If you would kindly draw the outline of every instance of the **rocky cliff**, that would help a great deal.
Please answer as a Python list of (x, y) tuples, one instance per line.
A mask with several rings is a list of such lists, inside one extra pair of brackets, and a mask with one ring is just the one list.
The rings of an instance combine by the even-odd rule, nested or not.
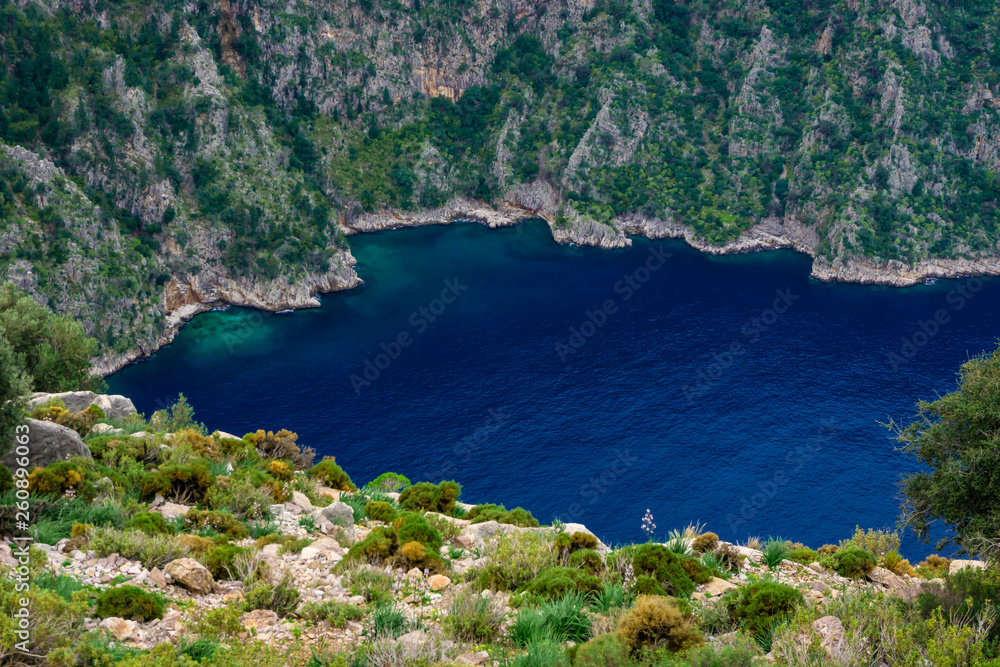
[(312, 293), (355, 285), (347, 237), (350, 233), (465, 218), (497, 227), (534, 215), (548, 220), (558, 241), (621, 248), (632, 234), (681, 238), (713, 254), (789, 246), (815, 257), (814, 276), (829, 279), (904, 285), (932, 276), (995, 273), (1000, 216), (995, 171), (1000, 164), (997, 69), (1000, 64), (996, 6), (983, 0), (944, 5), (913, 0), (786, 3), (776, 0), (738, 7), (712, 0), (600, 0), (589, 2), (327, 0), (291, 5), (270, 0), (158, 0), (146, 2), (20, 0), (5, 3), (0, 22), (0, 271), (58, 311), (71, 313), (101, 340), (104, 372), (163, 343), (190, 312), (228, 302), (277, 309), (312, 305)]

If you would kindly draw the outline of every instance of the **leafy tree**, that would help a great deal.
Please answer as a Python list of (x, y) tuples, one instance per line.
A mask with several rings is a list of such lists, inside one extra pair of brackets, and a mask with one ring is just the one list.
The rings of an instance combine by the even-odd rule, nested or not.
[(30, 389), (30, 379), (23, 370), (22, 361), (10, 345), (4, 338), (0, 336), (0, 455), (4, 454), (11, 449), (16, 426), (23, 421), (24, 413), (25, 396)]
[(904, 495), (903, 522), (913, 527), (919, 537), (926, 540), (932, 523), (939, 520), (951, 525), (955, 535), (940, 542), (938, 548), (952, 542), (968, 553), (994, 558), (1000, 556), (1000, 347), (992, 353), (973, 358), (960, 368), (958, 389), (932, 402), (919, 401), (917, 421), (897, 431), (901, 449), (929, 467), (931, 471), (915, 473), (903, 479), (901, 486)]
[(90, 357), (96, 353), (97, 342), (86, 336), (81, 325), (67, 316), (56, 316), (11, 283), (0, 284), (0, 335), (11, 348), (19, 362), (16, 366), (29, 378), (31, 387), (36, 391), (56, 392), (82, 389), (101, 390), (105, 387), (103, 380), (90, 374)]

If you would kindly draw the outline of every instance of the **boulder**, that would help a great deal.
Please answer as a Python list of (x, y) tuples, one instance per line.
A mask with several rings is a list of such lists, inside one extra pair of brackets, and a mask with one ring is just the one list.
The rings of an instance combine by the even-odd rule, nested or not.
[(196, 560), (189, 558), (180, 558), (172, 561), (165, 566), (164, 571), (178, 583), (197, 594), (211, 594), (214, 589), (214, 580), (210, 572)]
[(481, 546), (487, 541), (495, 535), (509, 533), (518, 530), (517, 527), (506, 524), (501, 524), (495, 521), (487, 521), (480, 523), (471, 525), (462, 530), (456, 539), (462, 546), (469, 547)]
[(906, 582), (894, 573), (887, 569), (880, 567), (876, 567), (867, 575), (868, 579), (881, 585), (888, 590), (893, 590), (902, 588), (906, 586)]
[(178, 517), (182, 517), (186, 515), (190, 507), (171, 502), (167, 502), (154, 509), (158, 512), (167, 520), (172, 520)]
[[(292, 503), (293, 503), (304, 510), (310, 511), (314, 508), (307, 496), (297, 491), (293, 491), (292, 496)], [(352, 511), (352, 524), (353, 522), (353, 509)]]
[(476, 652), (471, 652), (460, 655), (454, 659), (456, 663), (468, 665), (484, 665), (490, 662), (490, 654), (486, 651), (480, 651)]
[(713, 597), (718, 597), (729, 591), (737, 589), (736, 585), (724, 579), (717, 577), (713, 577), (710, 581), (705, 584), (702, 592), (706, 595), (710, 595)]
[(41, 392), (32, 394), (28, 401), (28, 410), (30, 411), (54, 399), (62, 400), (68, 411), (76, 413), (82, 412), (92, 405), (98, 405), (108, 419), (119, 419), (131, 414), (136, 414), (137, 410), (131, 400), (121, 395), (99, 395), (89, 391), (78, 391), (76, 392), (48, 393)]
[(962, 570), (970, 568), (983, 570), (987, 569), (987, 565), (985, 561), (979, 560), (967, 560), (955, 559), (957, 560), (952, 560), (949, 566), (949, 575), (953, 575)]
[(92, 426), (90, 433), (92, 435), (121, 435), (125, 434), (125, 430), (117, 428), (105, 423), (99, 423)]
[(341, 547), (335, 539), (329, 537), (325, 537), (313, 542), (310, 546), (315, 549), (316, 549), (323, 555), (335, 554), (338, 555), (344, 555), (345, 551)]
[(433, 575), (429, 578), (428, 583), (429, 587), (432, 591), (439, 592), (447, 588), (452, 583), (449, 577), (442, 575)]
[[(81, 456), (88, 459), (92, 457), (90, 452), (76, 431), (52, 422), (35, 420), (28, 418), (26, 422), (28, 429), (29, 463), (26, 467), (29, 471), (35, 467), (44, 467), (56, 461), (66, 459), (72, 456)], [(7, 455), (3, 457), (2, 462), (7, 468), (13, 470), (18, 467), (16, 463), (17, 458), (16, 449), (12, 449)]]
[(347, 527), (352, 527), (354, 524), (354, 511), (352, 507), (343, 502), (337, 501), (326, 507), (321, 510), (321, 514), (328, 520), (336, 526)]
[(595, 549), (598, 553), (605, 554), (612, 550), (606, 545), (591, 531), (584, 524), (572, 523), (568, 523), (563, 526), (563, 531), (570, 535), (578, 532), (592, 536), (598, 539), (598, 543)]
[(102, 620), (99, 627), (105, 628), (119, 640), (124, 641), (134, 637), (138, 628), (137, 622), (116, 617), (109, 617)]
[(842, 622), (836, 616), (825, 616), (813, 622), (812, 626), (814, 631), (821, 637), (821, 645), (830, 657), (835, 657), (839, 654), (843, 644), (845, 632)]

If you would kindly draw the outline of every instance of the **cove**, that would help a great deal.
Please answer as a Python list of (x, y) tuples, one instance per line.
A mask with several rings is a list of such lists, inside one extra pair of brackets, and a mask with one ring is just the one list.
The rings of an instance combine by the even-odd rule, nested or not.
[[(1000, 320), (1000, 280), (960, 279), (903, 289), (818, 282), (809, 278), (809, 258), (787, 250), (713, 258), (678, 242), (635, 238), (633, 247), (614, 251), (557, 245), (540, 220), (496, 230), (461, 223), (353, 236), (350, 241), (364, 286), (323, 296), (321, 308), (280, 315), (240, 309), (201, 314), (183, 328), (172, 345), (108, 378), (111, 391), (129, 396), (146, 415), (185, 394), (203, 423), (232, 433), (287, 428), (321, 455), (333, 455), (359, 485), (390, 469), (417, 480), (455, 479), (464, 485), (463, 500), (526, 507), (545, 523), (556, 517), (585, 524), (609, 543), (645, 540), (639, 524), (647, 507), (654, 513), (659, 534), (698, 520), (727, 540), (780, 535), (816, 547), (848, 537), (855, 527), (892, 527), (898, 515), (897, 479), (918, 465), (893, 447), (892, 433), (879, 422), (911, 420), (917, 402), (955, 389), (957, 369), (971, 356), (994, 349)], [(906, 535), (902, 552), (912, 560), (934, 551)]]

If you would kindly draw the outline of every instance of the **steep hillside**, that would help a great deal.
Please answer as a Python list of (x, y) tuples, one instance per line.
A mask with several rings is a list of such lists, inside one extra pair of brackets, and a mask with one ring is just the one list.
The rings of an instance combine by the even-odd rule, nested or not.
[(626, 233), (682, 237), (713, 253), (788, 245), (813, 255), (818, 277), (903, 284), (933, 275), (999, 271), (995, 173), (1000, 153), (996, 69), (999, 62), (997, 5), (981, 0), (946, 2), (732, 2), (653, 0), (632, 2), (350, 1), (290, 2), (132, 2), (20, 0), (0, 8), (0, 169), (0, 261), (10, 277), (58, 310), (75, 313), (106, 347), (102, 371), (165, 341), (181, 315), (226, 301), (279, 309), (312, 304), (311, 293), (356, 285), (345, 233), (466, 216), (504, 225), (533, 214), (547, 218), (557, 239), (612, 247), (627, 244)]

